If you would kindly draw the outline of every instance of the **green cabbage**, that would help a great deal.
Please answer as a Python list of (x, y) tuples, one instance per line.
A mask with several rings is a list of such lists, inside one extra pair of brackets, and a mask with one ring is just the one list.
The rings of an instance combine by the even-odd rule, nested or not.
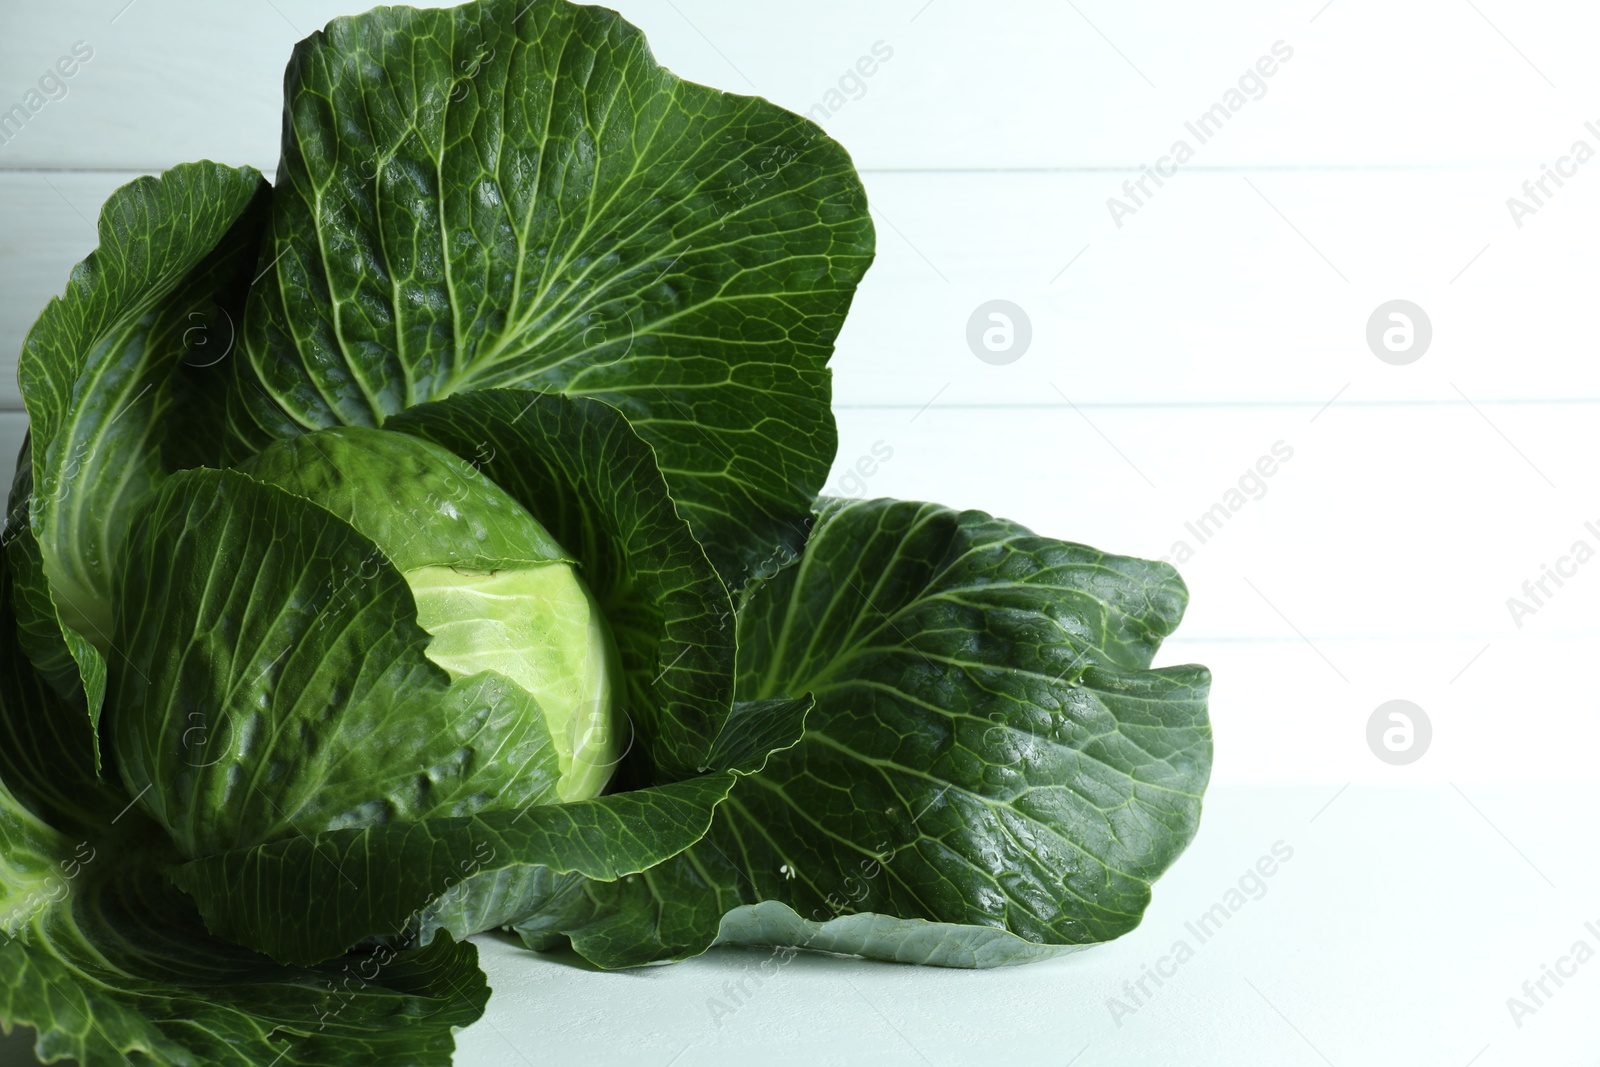
[[(36, 1027), (40, 1056), (101, 1064), (444, 1064), (489, 997), (470, 935), (505, 929), (535, 950), (567, 945), (603, 968), (681, 959), (722, 943), (789, 945), (956, 968), (1021, 963), (1113, 939), (1137, 925), (1156, 880), (1194, 836), (1212, 758), (1205, 668), (1152, 666), (1188, 597), (1173, 568), (1052, 539), (987, 514), (916, 502), (819, 498), (836, 450), (828, 360), (875, 241), (862, 186), (846, 152), (809, 122), (770, 103), (684, 82), (655, 63), (640, 33), (611, 11), (554, 0), (482, 0), (445, 11), (386, 8), (335, 22), (298, 45), (288, 68), (282, 162), (271, 185), (252, 169), (194, 162), (122, 187), (100, 213), (99, 244), (29, 332), (18, 371), (31, 426), (8, 499), (0, 570), (0, 1024)], [(209, 335), (238, 337), (219, 359)]]

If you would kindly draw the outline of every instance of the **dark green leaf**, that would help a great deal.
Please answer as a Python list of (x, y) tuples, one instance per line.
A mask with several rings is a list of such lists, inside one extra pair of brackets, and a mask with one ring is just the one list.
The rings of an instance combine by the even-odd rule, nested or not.
[(798, 744), (804, 733), (806, 716), (815, 704), (811, 695), (796, 697), (779, 697), (736, 703), (702, 768), (736, 768), (746, 775), (763, 769), (772, 755)]
[(400, 934), (416, 914), (457, 892), (445, 905), (475, 915), (477, 908), (458, 909), (468, 882), (507, 872), (517, 876), (533, 867), (605, 881), (641, 870), (679, 852), (704, 835), (714, 808), (732, 786), (732, 774), (720, 773), (670, 785), (570, 803), (534, 805), (523, 811), (491, 811), (467, 817), (386, 824), (292, 839), (197, 860), (174, 869), (173, 879), (196, 898), (210, 930), (285, 962), (311, 964), (336, 956), (368, 937)]
[(266, 183), (255, 170), (196, 162), (132, 182), (115, 192), (101, 211), (98, 249), (75, 268), (64, 296), (51, 300), (27, 337), (17, 371), (31, 426), (29, 463), (29, 522), (36, 545), (15, 539), (8, 550), (28, 556), (14, 566), (28, 650), (55, 688), (97, 717), (103, 696), (105, 657), (111, 654), (111, 574), (134, 511), (162, 477), (162, 442), (177, 420), (167, 379), (181, 360), (208, 345), (222, 345), (214, 328), (220, 293), (238, 287), (239, 275), (254, 258), (266, 197)]
[(9, 603), (13, 605), (16, 647), (81, 721), (92, 769), (98, 770), (98, 741), (94, 729), (105, 691), (105, 660), (83, 635), (62, 623), (50, 591), (41, 552), (30, 523), (30, 507), (33, 496), (31, 441), (23, 446), (9, 501), (7, 522), (0, 540), (11, 586)]
[[(1157, 646), (1181, 619), (1186, 593), (1172, 568), (1041, 537), (985, 514), (905, 502), (826, 503), (803, 559), (755, 592), (740, 614), (740, 697), (755, 699), (804, 690), (817, 696), (804, 741), (737, 785), (702, 844), (631, 881), (609, 885), (571, 881), (517, 927), (537, 947), (565, 932), (579, 952), (608, 967), (699, 953), (719, 936), (739, 943), (788, 942), (911, 962), (982, 966), (1035, 959), (1050, 946), (1076, 946), (1113, 939), (1137, 925), (1154, 881), (1192, 839), (1210, 766), (1211, 738), (1205, 707), (1209, 676), (1201, 667), (1149, 668)], [(762, 900), (787, 906), (739, 910)]]
[(144, 1062), (200, 1067), (264, 1067), (390, 1064), (447, 1066), (454, 1050), (453, 1029), (473, 1023), (481, 1014), (489, 993), (472, 945), (455, 943), (447, 933), (428, 946), (345, 957), (314, 969), (285, 967), (207, 934), (190, 900), (166, 884), (160, 873), (137, 855), (115, 855), (110, 849), (55, 839), (42, 854), (31, 853), (5, 812), (0, 815), (0, 855), (10, 865), (23, 858), (38, 861), (27, 909), (9, 911), (11, 923), (0, 930), (0, 1022), (37, 1028), (36, 1049), (42, 1059), (71, 1057), (87, 1067)]
[(473, 390), (511, 388), (596, 397), (620, 409), (657, 452), (680, 509), (731, 586), (780, 562), (803, 541), (808, 506), (827, 474), (836, 446), (827, 360), (857, 283), (872, 258), (873, 234), (862, 188), (845, 151), (809, 122), (769, 103), (682, 81), (656, 64), (641, 34), (612, 11), (555, 0), (485, 0), (448, 10), (381, 9), (333, 23), (298, 46), (287, 75), (286, 127), (262, 282), (251, 295), (241, 361), (227, 399), (234, 460), (283, 435), (336, 424), (378, 425), (411, 405)]
[(369, 937), (399, 934), (418, 918), (414, 933), (424, 945), (441, 929), (460, 937), (512, 922), (544, 906), (551, 888), (575, 877), (588, 882), (612, 882), (661, 863), (700, 840), (737, 775), (753, 774), (767, 764), (771, 751), (798, 743), (811, 702), (806, 698), (737, 706), (729, 721), (730, 738), (715, 747), (710, 774), (680, 782), (573, 803), (536, 805), (519, 812), (486, 812), (462, 819), (441, 819), (337, 831), (236, 851), (187, 863), (174, 871), (174, 880), (197, 898), (211, 930), (289, 963), (313, 963), (330, 957)]
[[(598, 883), (579, 872), (561, 871), (545, 866), (521, 866), (480, 876), (456, 893), (448, 894), (427, 909), (421, 919), (424, 942), (432, 929), (445, 928), (459, 935), (505, 925), (516, 925), (526, 942), (545, 948), (540, 938), (562, 940), (562, 933), (576, 931), (587, 922), (605, 923), (583, 888)], [(795, 746), (803, 735), (805, 717), (813, 703), (809, 696), (796, 699), (775, 699), (735, 705), (708, 758), (707, 769), (745, 775), (760, 772), (774, 753)], [(649, 876), (628, 874), (616, 885), (606, 885), (604, 896), (631, 896)], [(684, 893), (680, 902), (685, 913), (702, 906), (699, 893)], [(657, 916), (657, 929), (680, 918), (676, 911), (670, 918)], [(593, 958), (603, 960), (606, 954), (595, 949)]]
[[(17, 615), (12, 607), (21, 589), (11, 570), (16, 556), (0, 554), (0, 784), (29, 815), (60, 833), (82, 837), (100, 832), (128, 803), (120, 789), (99, 779), (97, 774), (90, 721), (80, 710), (55, 690), (25, 656)], [(130, 815), (131, 821), (142, 822), (142, 817)], [(24, 526), (19, 535), (29, 536)]]

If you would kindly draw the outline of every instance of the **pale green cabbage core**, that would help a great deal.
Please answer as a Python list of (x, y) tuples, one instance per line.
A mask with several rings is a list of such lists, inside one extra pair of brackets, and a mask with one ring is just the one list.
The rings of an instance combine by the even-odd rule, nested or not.
[(558, 798), (564, 803), (600, 795), (628, 741), (614, 725), (612, 680), (619, 675), (618, 656), (610, 630), (590, 592), (569, 563), (552, 562), (488, 572), (465, 571), (449, 566), (423, 566), (403, 572), (415, 599), (419, 623), (432, 637), (425, 655), (457, 680), (489, 669), (504, 675), (532, 694), (541, 706), (559, 759)]

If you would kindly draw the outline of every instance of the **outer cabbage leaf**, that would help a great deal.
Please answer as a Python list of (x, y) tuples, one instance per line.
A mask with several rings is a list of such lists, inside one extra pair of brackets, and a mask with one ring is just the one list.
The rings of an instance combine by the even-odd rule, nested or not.
[[(579, 871), (549, 865), (523, 865), (479, 874), (431, 902), (419, 916), (417, 928), (420, 943), (426, 944), (435, 930), (446, 929), (458, 937), (515, 923), (529, 916), (563, 912), (551, 904), (573, 888), (596, 880)], [(809, 696), (736, 704), (707, 758), (706, 771), (726, 770), (740, 775), (760, 772), (774, 753), (799, 743), (805, 718), (813, 703)], [(617, 872), (624, 881), (634, 881), (636, 872)], [(657, 791), (649, 790), (630, 795), (646, 796)]]
[[(91, 780), (98, 769), (98, 742), (95, 728), (105, 691), (105, 660), (86, 638), (61, 621), (46, 578), (42, 555), (29, 520), (33, 489), (31, 444), (24, 443), (12, 487), (6, 524), (0, 532), (0, 557), (6, 568), (8, 617), (0, 624), (8, 628), (16, 647), (37, 670), (0, 679), (0, 685), (25, 686), (36, 679), (73, 708), (73, 713), (50, 725), (47, 733), (68, 735), (83, 742)], [(11, 757), (10, 775), (0, 768), (0, 781), (12, 781), (21, 790), (40, 784), (53, 792), (61, 779), (36, 773), (42, 759), (75, 751), (71, 744), (54, 745), (65, 738), (52, 737), (41, 751), (29, 751), (23, 737), (13, 747), (0, 746), (0, 760)], [(23, 704), (14, 698), (11, 705), (36, 709), (34, 701)], [(11, 723), (0, 723), (0, 727), (15, 732)]]
[(740, 610), (740, 698), (760, 698), (786, 691), (812, 691), (817, 701), (804, 741), (737, 785), (701, 844), (628, 882), (604, 884), (566, 878), (517, 927), (531, 947), (546, 948), (564, 937), (596, 964), (616, 967), (695, 954), (715, 942), (796, 944), (908, 962), (974, 967), (1019, 962), (1120, 936), (1138, 924), (1154, 881), (1193, 838), (1210, 766), (1211, 738), (1205, 705), (1210, 675), (1200, 666), (1150, 668), (1158, 644), (1180, 621), (1187, 593), (1172, 568), (1034, 535), (1014, 523), (933, 505), (883, 501), (824, 503), (803, 559), (754, 592)]
[(98, 716), (104, 692), (105, 659), (111, 652), (111, 573), (135, 509), (163, 476), (162, 443), (174, 420), (170, 375), (183, 358), (221, 359), (233, 328), (222, 306), (247, 284), (263, 219), (267, 186), (257, 171), (204, 162), (185, 164), (156, 177), (142, 177), (116, 191), (101, 210), (98, 249), (74, 269), (65, 294), (47, 305), (27, 337), (19, 362), (19, 379), (30, 422), (30, 440), (13, 487), (13, 507), (26, 501), (30, 535), (10, 541), (24, 648), (57, 690)]
[(555, 0), (484, 0), (445, 11), (390, 7), (334, 21), (298, 46), (288, 69), (283, 144), (261, 282), (250, 295), (242, 355), (216, 382), (227, 394), (228, 457), (236, 461), (276, 437), (335, 424), (377, 425), (413, 404), (480, 389), (510, 388), (596, 397), (618, 408), (656, 450), (680, 509), (730, 585), (770, 569), (801, 544), (811, 500), (825, 479), (836, 445), (826, 362), (857, 283), (872, 257), (873, 232), (861, 186), (846, 152), (808, 121), (771, 104), (682, 81), (655, 63), (641, 34), (612, 11)]
[(32, 854), (19, 844), (14, 825), (0, 831), (0, 849), (10, 865), (22, 857), (51, 866), (50, 885), (69, 885), (60, 901), (43, 908), (14, 930), (0, 931), (0, 1021), (37, 1028), (36, 1050), (43, 1060), (71, 1057), (86, 1067), (144, 1062), (201, 1067), (240, 1065), (260, 1067), (396, 1064), (447, 1066), (454, 1048), (452, 1029), (473, 1023), (481, 1014), (489, 992), (471, 944), (454, 942), (447, 933), (427, 947), (335, 960), (319, 968), (289, 968), (207, 934), (191, 901), (167, 884), (159, 870), (131, 856), (83, 850), (64, 839), (51, 844), (66, 851)]
[[(17, 582), (9, 557), (0, 554), (0, 788), (29, 819), (75, 842), (96, 835), (128, 805), (126, 796), (98, 779), (90, 720), (70, 705), (26, 658), (14, 603), (26, 588)], [(10, 879), (0, 879), (0, 895), (6, 894)], [(18, 823), (17, 832), (25, 833), (27, 829)]]
[(312, 964), (337, 956), (369, 937), (403, 934), (414, 916), (470, 879), (480, 886), (489, 878), (522, 878), (533, 868), (609, 881), (653, 865), (680, 852), (704, 836), (714, 808), (733, 786), (732, 774), (712, 774), (698, 779), (577, 802), (534, 805), (522, 811), (487, 811), (468, 817), (385, 824), (285, 840), (192, 861), (172, 871), (175, 882), (197, 899), (209, 930), (287, 963)]
[[(441, 929), (463, 937), (525, 915), (545, 884), (565, 876), (609, 882), (645, 869), (683, 851), (704, 836), (716, 806), (724, 800), (737, 777), (764, 768), (771, 752), (799, 742), (810, 698), (742, 704), (708, 758), (711, 772), (698, 778), (572, 803), (533, 805), (521, 811), (489, 811), (466, 818), (389, 824), (287, 840), (192, 861), (173, 870), (174, 881), (197, 898), (210, 930), (289, 963), (315, 963), (341, 953), (364, 939), (408, 933), (426, 946)], [(361, 872), (359, 885), (343, 872)]]
[(443, 938), (425, 949), (402, 947), (381, 956), (348, 957), (318, 969), (290, 969), (207, 934), (192, 902), (167, 884), (160, 867), (171, 858), (170, 846), (125, 794), (96, 777), (87, 718), (71, 708), (24, 657), (14, 622), (15, 587), (5, 560), (0, 558), (0, 834), (0, 1029), (24, 1025), (37, 1029), (36, 1052), (46, 1062), (69, 1056), (88, 1067), (144, 1062), (200, 1067), (269, 1067), (382, 1063), (445, 1066), (453, 1049), (452, 1030), (479, 1017), (489, 994), (471, 946)]

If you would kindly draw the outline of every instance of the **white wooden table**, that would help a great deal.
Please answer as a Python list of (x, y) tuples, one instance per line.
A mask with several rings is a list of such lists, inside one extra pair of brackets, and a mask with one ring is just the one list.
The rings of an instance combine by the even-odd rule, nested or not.
[[(636, 975), (600, 976), (486, 946), (496, 1000), (463, 1041), (463, 1065), (532, 1062), (560, 1049), (608, 1063), (735, 1062), (753, 1054), (797, 1062), (966, 1062), (983, 1049), (1024, 1062), (1085, 1063), (1600, 1063), (1600, 962), (1515, 1029), (1503, 1002), (1600, 917), (1593, 847), (1600, 717), (1587, 671), (1600, 636), (1600, 565), (1582, 568), (1520, 620), (1506, 604), (1581, 539), (1600, 549), (1600, 495), (1593, 490), (1600, 389), (1593, 307), (1600, 284), (1600, 159), (1578, 168), (1518, 225), (1506, 203), (1582, 140), (1600, 150), (1600, 71), (1591, 60), (1600, 9), (1558, 2), (1215, 4), (938, 0), (752, 5), (722, 0), (615, 0), (681, 75), (811, 111), (857, 158), (879, 223), (879, 259), (860, 292), (834, 361), (841, 443), (834, 488), (982, 507), (1054, 535), (1159, 558), (1186, 540), (1192, 610), (1162, 661), (1200, 660), (1215, 670), (1216, 786), (1198, 842), (1161, 884), (1144, 927), (1117, 945), (1037, 968), (974, 976), (803, 958), (718, 1029), (702, 1003), (754, 958), (738, 952)], [(28, 323), (94, 241), (91, 219), (108, 192), (134, 175), (200, 157), (274, 166), (283, 64), (295, 39), (358, 5), (323, 0), (73, 0), (0, 9), (0, 109), (81, 40), (94, 55), (0, 153), (0, 448), (12, 455), (24, 429), (13, 365)], [(1279, 837), (1297, 849), (1269, 891), (1119, 1029), (1103, 1003)], [(1293, 56), (1120, 225), (1106, 207), (1243, 76), (1281, 40)], [(1434, 736), (1423, 759), (1391, 767), (1369, 751), (1365, 728), (1377, 705), (1401, 697), (1427, 710)], [(1368, 316), (1394, 298), (1415, 302), (1432, 321), (1432, 345), (1415, 363), (1391, 366), (1367, 347)], [(965, 341), (969, 315), (992, 298), (1022, 307), (1033, 337), (1020, 359), (998, 366), (977, 359)], [(1281, 442), (1292, 456), (1203, 544), (1188, 529)], [(875, 446), (893, 451), (863, 487), (843, 478)], [(893, 53), (857, 85), (840, 77), (873, 48)], [(1308, 817), (1346, 783), (1354, 783), (1313, 825)]]

